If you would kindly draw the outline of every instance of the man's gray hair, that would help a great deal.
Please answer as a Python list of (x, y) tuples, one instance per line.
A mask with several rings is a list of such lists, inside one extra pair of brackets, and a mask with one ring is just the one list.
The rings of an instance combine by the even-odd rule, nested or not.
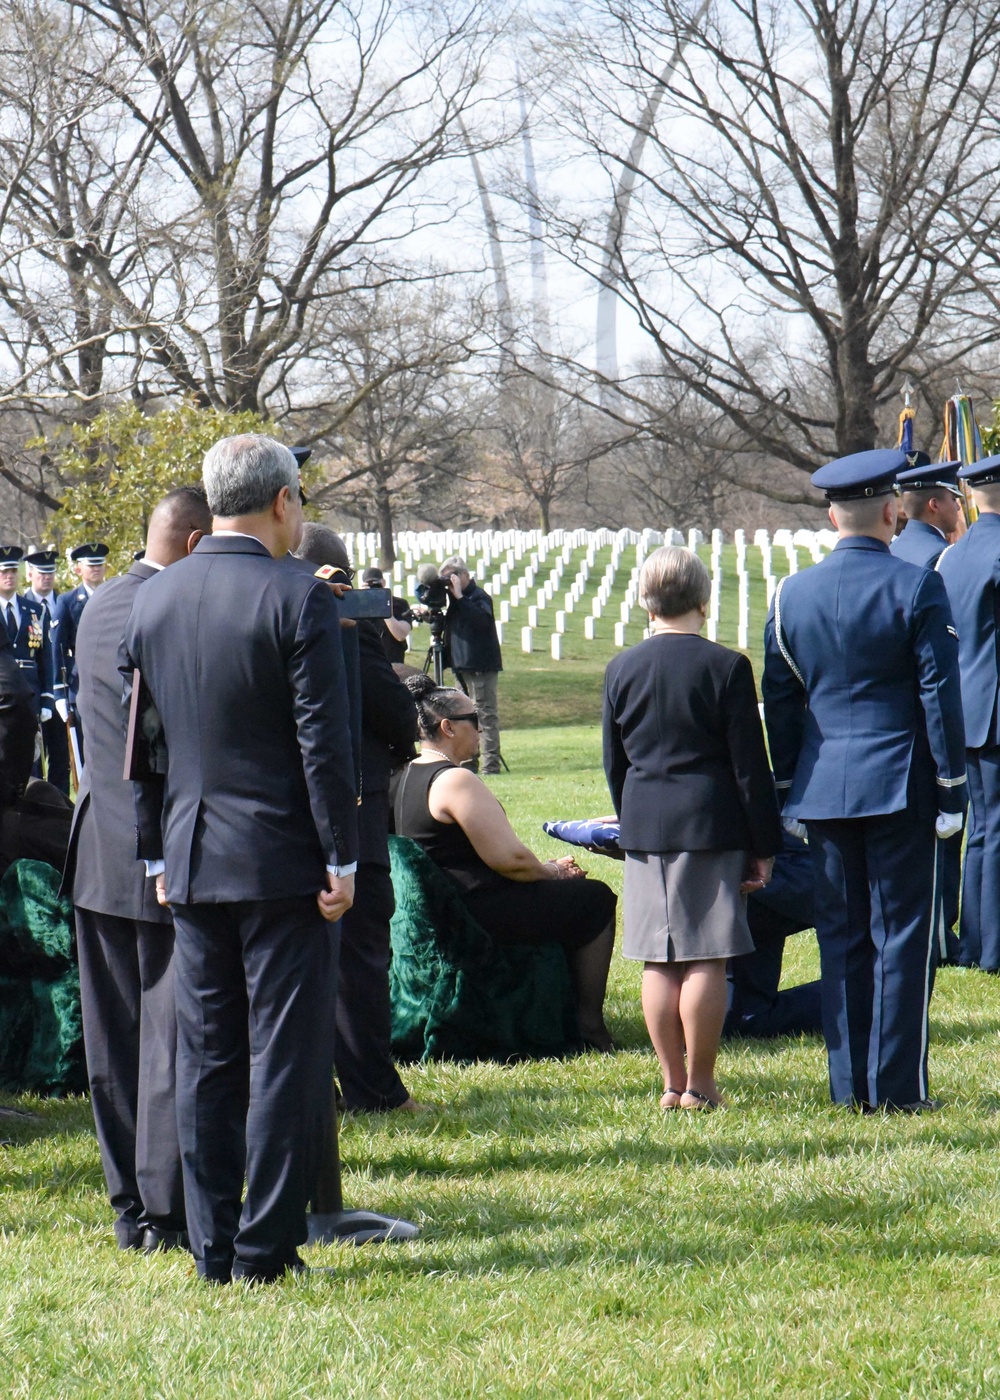
[(462, 573), (469, 574), (470, 571), (465, 560), (458, 556), (451, 556), (442, 563), (440, 567), (439, 573), (449, 570)]
[(228, 518), (259, 513), (268, 507), (283, 487), (287, 486), (293, 497), (299, 492), (299, 466), (291, 450), (270, 437), (260, 434), (243, 434), (222, 439), (208, 450), (203, 461), (203, 482), (212, 514), (217, 517)]

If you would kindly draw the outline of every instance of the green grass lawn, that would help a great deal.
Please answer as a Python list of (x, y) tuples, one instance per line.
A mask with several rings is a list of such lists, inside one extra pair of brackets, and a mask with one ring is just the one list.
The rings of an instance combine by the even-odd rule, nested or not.
[[(115, 1252), (87, 1102), (21, 1102), (41, 1114), (41, 1123), (4, 1124), (0, 1258), (0, 1384), (11, 1397), (521, 1397), (964, 1397), (1000, 1395), (1000, 981), (972, 972), (944, 971), (933, 1003), (932, 1088), (947, 1104), (938, 1116), (860, 1119), (827, 1103), (823, 1046), (815, 1039), (723, 1048), (719, 1076), (732, 1106), (716, 1115), (662, 1114), (656, 1106), (660, 1088), (640, 1016), (637, 966), (616, 960), (607, 1017), (623, 1053), (553, 1064), (409, 1067), (405, 1075), (415, 1095), (440, 1107), (421, 1121), (356, 1115), (343, 1123), (348, 1202), (404, 1213), (423, 1224), (421, 1240), (400, 1246), (308, 1251), (335, 1274), (248, 1292), (200, 1286), (186, 1255), (141, 1259)], [(512, 771), (494, 785), (520, 833), (542, 853), (556, 850), (538, 831), (542, 818), (606, 812), (597, 738), (591, 728), (513, 730), (504, 739)], [(801, 935), (786, 958), (792, 981), (816, 973), (815, 939)], [(594, 875), (617, 881), (621, 867), (599, 857), (583, 858)]]

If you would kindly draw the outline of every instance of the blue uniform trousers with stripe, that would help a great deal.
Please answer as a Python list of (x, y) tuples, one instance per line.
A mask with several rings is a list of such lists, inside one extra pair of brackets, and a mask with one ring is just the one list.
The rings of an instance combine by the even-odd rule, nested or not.
[(1000, 972), (1000, 745), (967, 751), (967, 770), (971, 813), (964, 868), (958, 961), (961, 965), (978, 967), (991, 972)]
[(878, 817), (806, 822), (816, 872), (817, 933), (821, 957), (821, 992), (824, 1036), (827, 1047), (832, 1100), (846, 1104), (900, 1107), (927, 1098), (928, 1010), (933, 979), (934, 953), (943, 920), (933, 817), (917, 817), (911, 810)]

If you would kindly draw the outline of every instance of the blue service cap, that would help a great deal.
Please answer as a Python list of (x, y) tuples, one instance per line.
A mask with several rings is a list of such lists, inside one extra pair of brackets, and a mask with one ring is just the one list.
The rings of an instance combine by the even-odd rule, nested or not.
[(24, 562), (34, 568), (37, 572), (45, 574), (56, 572), (58, 557), (57, 551), (53, 548), (47, 549), (36, 549), (29, 552), (24, 556)]
[(936, 463), (922, 462), (898, 473), (897, 480), (903, 490), (911, 491), (925, 489), (944, 489), (956, 495), (961, 495), (961, 490), (957, 484), (956, 478), (962, 463), (957, 460)]
[(24, 556), (24, 552), (21, 547), (13, 544), (0, 544), (0, 568), (13, 568), (18, 567)]
[(892, 493), (896, 490), (897, 473), (908, 466), (907, 456), (901, 449), (878, 449), (860, 452), (831, 461), (812, 474), (811, 479), (812, 485), (823, 491), (830, 502), (872, 498)]
[(302, 468), (312, 455), (312, 449), (308, 447), (291, 447), (290, 450), (295, 458), (300, 469)]
[(958, 479), (966, 482), (972, 487), (982, 486), (996, 482), (1000, 482), (1000, 455), (994, 455), (960, 467), (957, 473)]
[(95, 565), (104, 564), (110, 551), (105, 543), (89, 542), (79, 545), (70, 551), (70, 561), (77, 563), (85, 563)]

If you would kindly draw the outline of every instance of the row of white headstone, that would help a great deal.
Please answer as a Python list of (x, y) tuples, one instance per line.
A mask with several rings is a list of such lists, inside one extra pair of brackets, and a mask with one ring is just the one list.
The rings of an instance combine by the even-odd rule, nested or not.
[[(664, 542), (695, 550), (707, 540), (701, 530), (678, 531), (582, 530), (573, 531), (522, 531), (404, 532), (395, 538), (397, 559), (392, 571), (393, 584), (404, 584), (409, 597), (414, 595), (418, 579), (409, 571), (419, 562), (433, 558), (438, 565), (451, 556), (462, 557), (498, 603), (497, 633), (501, 644), (513, 609), (527, 605), (527, 624), (520, 629), (521, 650), (532, 652), (543, 615), (557, 601), (548, 648), (553, 659), (561, 659), (567, 619), (586, 599), (598, 552), (611, 547), (611, 555), (590, 602), (590, 614), (584, 618), (584, 639), (596, 640), (596, 623), (603, 615), (627, 551), (635, 556), (614, 630), (615, 646), (626, 646), (626, 631), (638, 602), (639, 575), (646, 556)], [(760, 553), (768, 607), (777, 584), (772, 562), (775, 551), (785, 554), (788, 574), (798, 571), (798, 549), (806, 549), (815, 563), (837, 542), (835, 532), (779, 529), (772, 535), (760, 528), (754, 533), (753, 545)], [(750, 640), (750, 578), (745, 530), (734, 531), (738, 591), (737, 645), (745, 650)], [(713, 530), (710, 536), (711, 590), (706, 632), (711, 640), (717, 640), (721, 607), (723, 531)], [(379, 536), (361, 533), (344, 537), (356, 567), (361, 569), (378, 557)], [(581, 549), (585, 554), (567, 588), (566, 568)]]

